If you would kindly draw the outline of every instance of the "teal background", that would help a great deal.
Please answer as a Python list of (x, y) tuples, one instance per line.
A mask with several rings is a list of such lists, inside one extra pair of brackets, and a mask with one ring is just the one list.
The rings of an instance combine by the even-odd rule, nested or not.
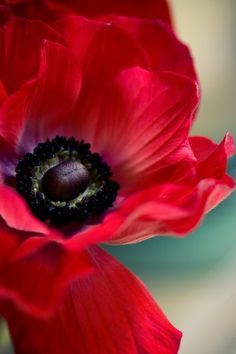
[[(184, 332), (180, 354), (236, 354), (236, 287), (235, 280), (236, 258), (236, 194), (234, 194), (208, 215), (198, 229), (186, 238), (182, 239), (170, 238), (155, 238), (136, 245), (110, 247), (106, 247), (113, 255), (119, 259), (137, 274), (146, 284), (173, 324)], [(236, 82), (235, 65), (236, 59), (235, 42), (235, 24), (236, 2), (232, 0), (173, 0), (172, 3), (176, 26), (180, 37), (191, 47), (202, 86), (202, 104), (192, 134), (206, 135), (219, 142), (227, 130), (236, 136)], [(6, 328), (1, 323), (0, 332), (0, 354), (12, 354)], [(236, 178), (236, 158), (232, 158), (229, 165), (229, 173)]]

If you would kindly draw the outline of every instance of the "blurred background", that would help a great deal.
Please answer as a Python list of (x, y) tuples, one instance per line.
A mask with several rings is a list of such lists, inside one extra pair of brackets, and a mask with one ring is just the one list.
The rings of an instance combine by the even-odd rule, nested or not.
[[(236, 284), (235, 280), (236, 258), (236, 192), (231, 197), (210, 213), (199, 228), (185, 239), (165, 238), (156, 238), (137, 245), (106, 248), (137, 274), (141, 277), (173, 324), (184, 332), (180, 354), (236, 354)], [(235, 38), (236, 0), (172, 0), (173, 13), (179, 36), (191, 47), (202, 86), (202, 104), (192, 134), (206, 135), (219, 142), (227, 130), (236, 136), (236, 42)], [(0, 354), (12, 354), (6, 327), (0, 321)], [(229, 171), (236, 179), (236, 159), (232, 158), (229, 165)]]

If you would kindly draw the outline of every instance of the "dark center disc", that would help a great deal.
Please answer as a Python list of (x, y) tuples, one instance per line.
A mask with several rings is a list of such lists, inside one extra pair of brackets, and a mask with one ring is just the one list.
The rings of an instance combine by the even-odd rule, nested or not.
[(73, 161), (69, 160), (63, 162), (58, 165), (53, 167), (46, 172), (42, 179), (42, 186), (44, 194), (53, 201), (57, 201), (66, 202), (74, 199), (88, 187), (90, 180), (89, 172), (85, 166), (78, 161)]

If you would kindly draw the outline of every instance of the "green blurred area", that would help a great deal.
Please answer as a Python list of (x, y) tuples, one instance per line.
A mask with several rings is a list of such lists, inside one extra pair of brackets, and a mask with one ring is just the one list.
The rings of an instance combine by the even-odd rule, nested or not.
[(7, 328), (4, 323), (0, 321), (0, 353), (3, 354), (12, 354), (13, 352), (13, 350), (11, 346), (9, 337), (8, 333)]
[[(142, 278), (173, 323), (184, 331), (184, 336), (181, 354), (236, 354), (236, 342), (234, 330), (236, 326), (236, 307), (234, 282), (234, 273), (236, 262), (236, 192), (208, 215), (199, 228), (186, 238), (156, 238), (134, 245), (105, 248)], [(191, 47), (196, 64), (202, 86), (202, 102), (197, 121), (193, 130), (193, 134), (209, 136), (219, 142), (227, 130), (236, 136), (236, 77), (235, 64), (236, 60), (235, 39), (235, 24), (236, 2), (232, 0), (200, 0), (196, 2), (192, 0), (172, 0), (177, 30), (183, 40)], [(6, 328), (1, 325), (0, 330), (0, 354), (11, 354), (12, 350), (7, 351), (9, 341)], [(229, 165), (229, 171), (236, 179), (236, 158), (232, 158)]]

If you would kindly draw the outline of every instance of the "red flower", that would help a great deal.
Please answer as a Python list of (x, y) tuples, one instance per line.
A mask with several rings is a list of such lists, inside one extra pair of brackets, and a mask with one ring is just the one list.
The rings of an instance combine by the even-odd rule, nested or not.
[[(119, 243), (137, 242), (152, 236), (169, 234), (183, 236), (192, 230), (201, 220), (206, 212), (214, 207), (232, 191), (235, 182), (226, 174), (227, 158), (234, 153), (233, 140), (228, 134), (219, 146), (204, 137), (187, 138), (199, 101), (197, 80), (189, 51), (175, 36), (168, 25), (160, 20), (140, 19), (141, 15), (146, 18), (162, 14), (162, 19), (168, 19), (168, 12), (164, 2), (151, 1), (144, 12), (140, 5), (135, 13), (131, 2), (123, 6), (104, 1), (99, 12), (95, 11), (96, 7), (77, 8), (72, 0), (65, 6), (73, 16), (61, 17), (59, 10), (65, 8), (62, 2), (45, 0), (35, 7), (28, 1), (9, 1), (15, 14), (50, 21), (50, 25), (44, 22), (12, 16), (7, 7), (2, 7), (0, 42), (0, 168), (1, 172), (0, 199), (0, 310), (7, 320), (17, 353), (27, 354), (38, 353), (74, 353), (113, 354), (150, 353), (172, 354), (178, 351), (181, 334), (171, 325), (137, 278), (111, 257), (95, 245), (100, 242)], [(77, 11), (90, 17), (99, 16), (99, 20), (77, 16)], [(116, 16), (133, 14), (137, 17)]]

